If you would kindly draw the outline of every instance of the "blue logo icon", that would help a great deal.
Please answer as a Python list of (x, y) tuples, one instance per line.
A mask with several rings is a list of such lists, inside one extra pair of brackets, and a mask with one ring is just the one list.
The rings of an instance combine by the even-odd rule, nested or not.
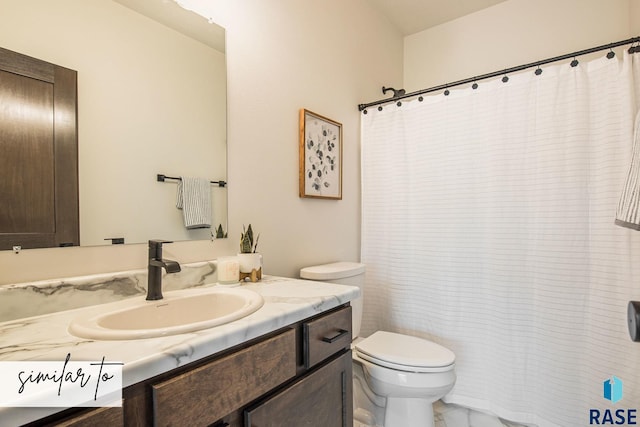
[[(603, 410), (594, 408), (589, 409), (589, 425), (638, 425), (638, 409), (628, 409), (622, 408), (614, 409), (608, 408)], [(603, 382), (603, 397), (613, 403), (619, 402), (623, 397), (623, 382), (617, 376), (613, 376)]]
[(613, 404), (621, 400), (623, 396), (623, 382), (617, 376), (613, 376), (603, 382), (604, 390), (603, 395), (605, 399), (610, 400)]

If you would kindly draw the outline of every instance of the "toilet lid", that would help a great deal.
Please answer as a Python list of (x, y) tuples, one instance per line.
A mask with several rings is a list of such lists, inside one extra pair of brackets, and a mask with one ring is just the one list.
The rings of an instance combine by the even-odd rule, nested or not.
[(411, 371), (431, 371), (435, 368), (447, 368), (455, 362), (455, 354), (447, 348), (435, 343), (421, 338), (383, 331), (378, 331), (367, 338), (357, 343), (355, 347), (359, 355), (370, 362), (396, 369)]
[(356, 276), (364, 273), (366, 267), (364, 264), (353, 262), (336, 262), (332, 263), (302, 268), (300, 271), (300, 278), (319, 281), (324, 281), (340, 279)]

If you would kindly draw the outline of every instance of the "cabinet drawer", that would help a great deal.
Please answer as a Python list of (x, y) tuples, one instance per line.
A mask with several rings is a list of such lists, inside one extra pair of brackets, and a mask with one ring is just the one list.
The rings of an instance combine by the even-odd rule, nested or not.
[(290, 328), (284, 332), (239, 351), (152, 386), (154, 421), (156, 426), (177, 425), (202, 426), (209, 425), (238, 408), (257, 398), (296, 375), (295, 330)]
[(349, 348), (352, 340), (352, 308), (348, 306), (307, 321), (303, 325), (303, 355), (305, 368), (309, 368), (324, 360), (344, 348)]

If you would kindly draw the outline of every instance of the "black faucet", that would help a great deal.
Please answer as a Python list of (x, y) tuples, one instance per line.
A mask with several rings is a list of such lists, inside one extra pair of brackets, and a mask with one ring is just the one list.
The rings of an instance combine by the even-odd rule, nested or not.
[(162, 268), (164, 267), (167, 273), (176, 273), (181, 271), (181, 267), (176, 261), (164, 259), (162, 257), (162, 247), (163, 243), (172, 243), (171, 241), (159, 240), (149, 240), (148, 271), (148, 284), (146, 300), (159, 300), (163, 298), (162, 291)]

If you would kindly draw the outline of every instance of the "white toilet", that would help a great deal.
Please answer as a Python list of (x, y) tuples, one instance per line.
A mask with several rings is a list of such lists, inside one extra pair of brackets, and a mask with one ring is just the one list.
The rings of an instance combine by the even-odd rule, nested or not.
[[(433, 404), (452, 389), (456, 379), (454, 368), (455, 356), (453, 352), (443, 346), (421, 338), (389, 332), (378, 331), (366, 338), (358, 338), (361, 325), (363, 300), (362, 296), (351, 302), (353, 318), (353, 330), (354, 420), (355, 426), (414, 427), (434, 427)], [(352, 262), (338, 262), (303, 268), (300, 272), (300, 278), (356, 286), (362, 290), (366, 265)]]

